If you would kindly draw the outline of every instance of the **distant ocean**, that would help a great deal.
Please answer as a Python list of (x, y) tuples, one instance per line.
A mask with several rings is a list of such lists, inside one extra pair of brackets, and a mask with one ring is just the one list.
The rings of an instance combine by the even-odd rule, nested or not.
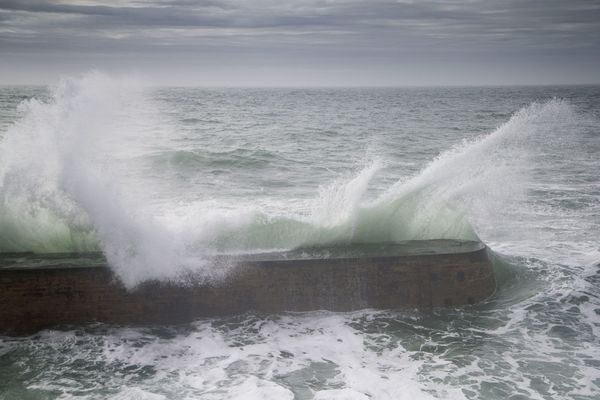
[(510, 87), (255, 89), (155, 88), (94, 72), (47, 87), (0, 87), (0, 252), (73, 253), (102, 250), (116, 274), (130, 287), (146, 279), (168, 279), (189, 268), (216, 280), (220, 274), (205, 260), (211, 255), (293, 249), (298, 247), (429, 239), (482, 239), (492, 250), (498, 282), (497, 294), (481, 305), (429, 312), (367, 310), (348, 313), (317, 312), (268, 315), (254, 313), (228, 318), (201, 319), (189, 325), (143, 328), (97, 325), (71, 330), (47, 330), (30, 337), (0, 337), (0, 399), (394, 399), (600, 399), (600, 86)]

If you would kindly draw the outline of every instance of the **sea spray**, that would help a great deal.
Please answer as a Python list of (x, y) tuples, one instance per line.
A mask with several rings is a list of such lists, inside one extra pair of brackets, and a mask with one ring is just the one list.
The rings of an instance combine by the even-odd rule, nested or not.
[[(53, 91), (49, 101), (29, 100), (20, 105), (21, 118), (4, 133), (0, 146), (0, 251), (71, 252), (103, 250), (110, 264), (127, 285), (132, 286), (146, 279), (171, 279), (184, 269), (195, 268), (208, 278), (217, 272), (205, 260), (212, 255), (292, 249), (298, 247), (373, 242), (390, 242), (418, 239), (494, 239), (494, 230), (507, 228), (521, 209), (527, 206), (527, 188), (535, 170), (536, 152), (555, 147), (556, 137), (572, 128), (575, 113), (567, 102), (554, 100), (525, 107), (493, 132), (459, 144), (443, 152), (418, 173), (402, 179), (374, 198), (366, 195), (373, 180), (393, 162), (383, 159), (370, 163), (354, 174), (346, 174), (313, 188), (318, 194), (311, 199), (284, 199), (282, 207), (270, 208), (252, 199), (225, 192), (218, 197), (189, 196), (194, 187), (180, 185), (171, 198), (159, 198), (158, 194), (173, 190), (170, 182), (161, 181), (149, 163), (165, 150), (196, 154), (187, 146), (186, 137), (177, 131), (153, 97), (156, 93), (136, 83), (116, 80), (99, 73), (91, 73), (75, 79), (64, 79)], [(258, 165), (234, 159), (230, 164), (243, 170), (263, 168), (277, 158), (263, 151)], [(209, 171), (198, 169), (197, 179), (209, 180), (229, 163), (220, 159)], [(254, 157), (252, 153), (226, 150), (217, 157)], [(223, 142), (230, 140), (225, 132), (219, 132)], [(202, 168), (202, 160), (190, 168)]]
[[(3, 238), (2, 251), (25, 250), (43, 252), (69, 252), (102, 249), (110, 264), (126, 284), (131, 286), (144, 279), (168, 277), (177, 261), (175, 255), (177, 243), (164, 227), (153, 223), (153, 216), (144, 214), (144, 209), (131, 200), (130, 193), (134, 186), (125, 171), (134, 167), (127, 158), (143, 147), (144, 125), (138, 122), (144, 115), (132, 114), (134, 107), (128, 105), (144, 101), (137, 87), (131, 87), (115, 81), (99, 73), (90, 73), (77, 80), (65, 79), (54, 90), (52, 99), (44, 104), (33, 99), (22, 105), (25, 110), (23, 118), (8, 131), (3, 140), (2, 157), (5, 161), (1, 173), (4, 204), (2, 222), (5, 234), (17, 231), (21, 237), (16, 238), (26, 243), (19, 243), (10, 237)], [(40, 229), (47, 236), (46, 241), (37, 236)], [(15, 218), (29, 229), (18, 228)]]
[(477, 239), (477, 234), (485, 234), (486, 229), (507, 228), (506, 222), (519, 220), (514, 215), (527, 205), (527, 191), (531, 183), (533, 168), (538, 167), (535, 160), (537, 152), (556, 147), (556, 136), (565, 135), (572, 130), (574, 113), (569, 103), (555, 99), (544, 103), (534, 103), (518, 111), (509, 120), (491, 133), (467, 140), (440, 154), (420, 172), (410, 179), (395, 184), (371, 206), (364, 209), (366, 223), (359, 226), (368, 226), (369, 221), (379, 220), (381, 229), (386, 231), (383, 238), (398, 240), (441, 238)]
[(530, 185), (537, 152), (557, 145), (555, 136), (572, 130), (574, 112), (568, 103), (556, 99), (543, 103), (534, 103), (518, 112), (507, 122), (489, 134), (465, 141), (442, 153), (412, 178), (401, 180), (374, 200), (367, 200), (364, 196), (369, 183), (382, 167), (381, 161), (371, 164), (346, 181), (339, 179), (329, 185), (323, 186), (316, 198), (310, 202), (308, 216), (297, 213), (290, 215), (269, 215), (254, 209), (227, 211), (219, 216), (219, 210), (210, 210), (211, 218), (228, 218), (235, 214), (234, 220), (243, 222), (217, 232), (206, 231), (208, 235), (200, 237), (195, 245), (198, 249), (209, 248), (225, 251), (246, 251), (355, 243), (384, 242), (425, 239), (458, 239), (477, 240), (480, 234), (493, 236), (493, 230), (510, 229), (510, 223), (520, 223), (518, 215), (527, 207), (527, 191)]

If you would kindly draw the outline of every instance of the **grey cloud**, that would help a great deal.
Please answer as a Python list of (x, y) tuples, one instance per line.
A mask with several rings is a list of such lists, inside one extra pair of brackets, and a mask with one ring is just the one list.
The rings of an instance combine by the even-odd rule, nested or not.
[(204, 0), (175, 0), (131, 1), (127, 3), (12, 0), (0, 0), (0, 55), (26, 55), (54, 57), (57, 53), (107, 57), (113, 55), (133, 54), (149, 56), (201, 54), (205, 56), (230, 54), (230, 60), (241, 63), (248, 59), (263, 59), (266, 63), (286, 56), (291, 66), (300, 60), (312, 59), (318, 62), (329, 63), (362, 59), (403, 61), (410, 55), (445, 60), (450, 64), (465, 59), (476, 60), (490, 55), (512, 57), (515, 63), (537, 54), (569, 57), (586, 56), (589, 64), (589, 53), (600, 53), (600, 5), (596, 1), (526, 0), (488, 1), (482, 0), (424, 1), (304, 0)]
[(359, 26), (363, 24), (377, 25), (380, 21), (416, 22), (423, 21), (434, 21), (443, 25), (472, 25), (485, 30), (485, 26), (501, 24), (512, 26), (546, 23), (567, 23), (578, 24), (597, 21), (600, 16), (600, 8), (593, 2), (577, 0), (568, 2), (553, 0), (542, 1), (538, 0), (497, 2), (475, 1), (436, 2), (428, 1), (409, 3), (394, 1), (353, 1), (349, 0), (336, 2), (320, 1), (263, 1), (253, 2), (213, 1), (165, 1), (145, 2), (130, 6), (76, 5), (50, 1), (42, 2), (27, 0), (5, 0), (0, 3), (0, 9), (35, 13), (66, 14), (115, 18), (119, 21), (141, 26), (158, 25), (169, 27), (194, 26), (238, 26), (249, 27), (331, 25)]

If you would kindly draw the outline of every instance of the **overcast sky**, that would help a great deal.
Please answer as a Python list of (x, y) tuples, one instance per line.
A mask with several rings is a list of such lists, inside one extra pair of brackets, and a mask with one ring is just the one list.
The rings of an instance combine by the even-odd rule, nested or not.
[(0, 0), (0, 84), (51, 83), (58, 77), (96, 69), (117, 74), (136, 74), (160, 85), (244, 86), (355, 86), (542, 84), (600, 83), (600, 1), (566, 0), (464, 0), (446, 1), (294, 0), (160, 0), (140, 1), (118, 0), (43, 1), (25, 0)]

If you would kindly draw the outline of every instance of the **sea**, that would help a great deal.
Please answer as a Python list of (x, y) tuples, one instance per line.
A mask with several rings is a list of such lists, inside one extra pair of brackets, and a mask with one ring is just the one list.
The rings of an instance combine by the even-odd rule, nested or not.
[(94, 325), (45, 330), (29, 336), (0, 336), (0, 400), (11, 399), (204, 399), (341, 400), (394, 399), (600, 399), (600, 86), (432, 87), (367, 88), (221, 88), (157, 87), (139, 77), (122, 77), (96, 71), (65, 78), (47, 87), (0, 86), (0, 253), (31, 252), (40, 254), (102, 252), (113, 271), (129, 289), (148, 279), (173, 279), (190, 270), (209, 280), (227, 279), (209, 260), (213, 255), (257, 253), (301, 248), (430, 239), (482, 240), (489, 248), (497, 280), (497, 292), (478, 305), (428, 310), (361, 310), (345, 313), (325, 311), (271, 314), (252, 312), (235, 316), (199, 319), (184, 325), (144, 326)]

